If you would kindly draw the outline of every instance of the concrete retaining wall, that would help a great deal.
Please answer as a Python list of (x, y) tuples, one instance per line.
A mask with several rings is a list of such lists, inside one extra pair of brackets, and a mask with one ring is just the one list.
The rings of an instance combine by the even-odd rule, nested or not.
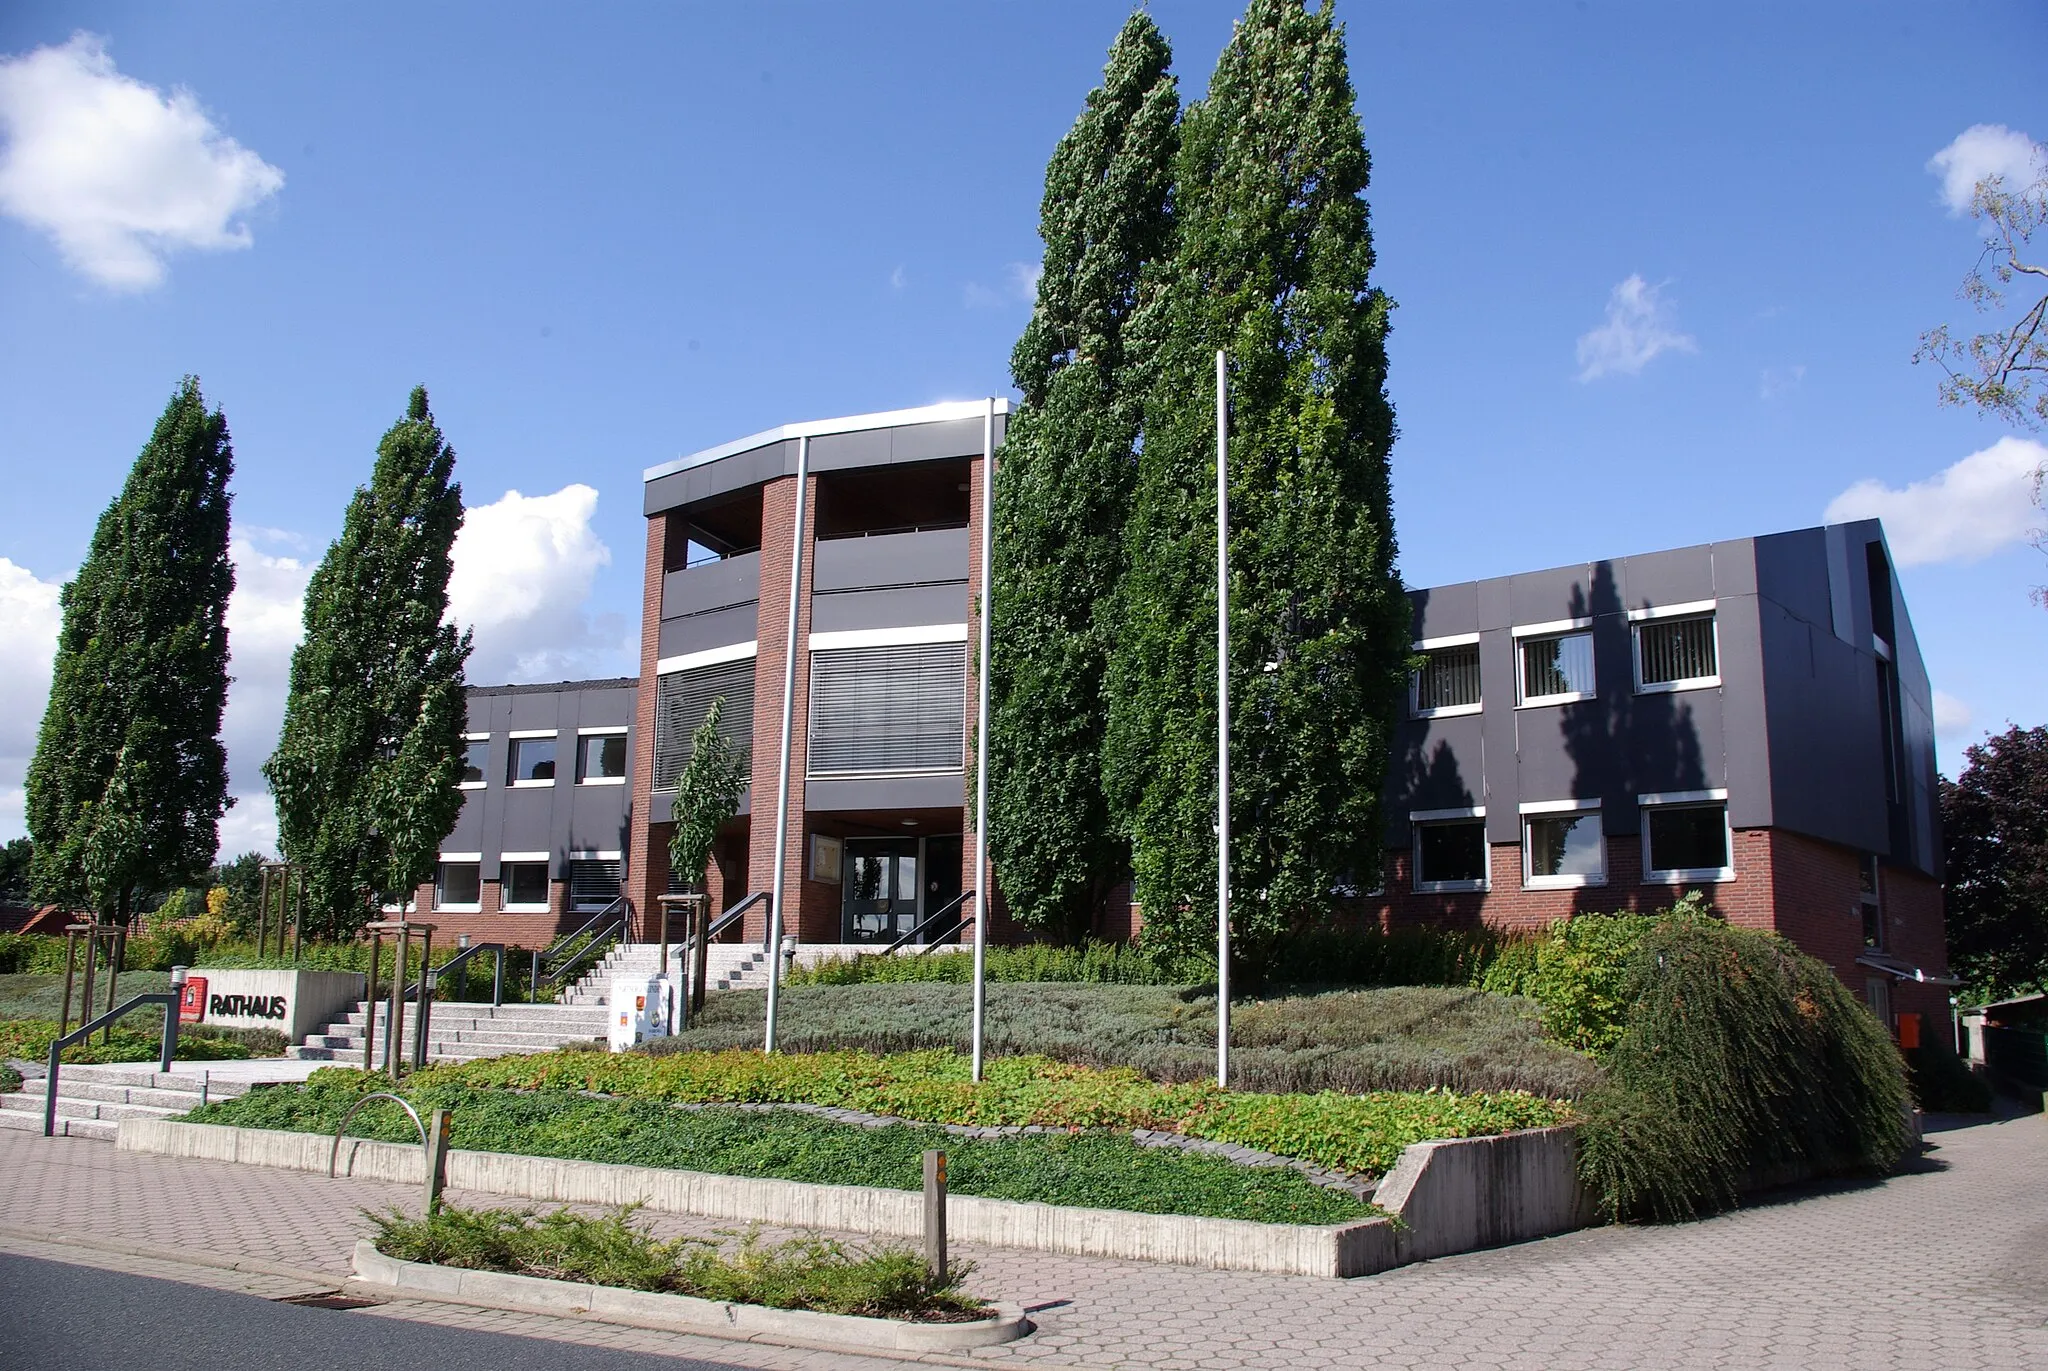
[[(1003, 1247), (1273, 1273), (1343, 1277), (1366, 1275), (1412, 1261), (1565, 1231), (1591, 1221), (1593, 1210), (1576, 1181), (1571, 1129), (1555, 1128), (1487, 1138), (1410, 1145), (1375, 1197), (1393, 1217), (1318, 1227), (1088, 1209), (955, 1195), (949, 1198), (948, 1225), (953, 1240)], [(922, 1199), (916, 1192), (762, 1179), (454, 1149), (448, 1156), (449, 1186), (529, 1199), (611, 1206), (638, 1202), (651, 1210), (910, 1239), (922, 1236)], [(320, 1172), (327, 1170), (332, 1136), (133, 1119), (122, 1121), (117, 1146), (127, 1150)], [(421, 1185), (425, 1168), (419, 1146), (344, 1139), (336, 1174)]]

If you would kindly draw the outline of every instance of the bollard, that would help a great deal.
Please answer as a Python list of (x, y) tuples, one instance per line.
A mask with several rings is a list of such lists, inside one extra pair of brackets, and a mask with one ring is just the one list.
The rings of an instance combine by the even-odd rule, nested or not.
[(446, 1108), (437, 1108), (432, 1111), (426, 1131), (425, 1166), (425, 1196), (423, 1216), (431, 1217), (438, 1209), (445, 1182), (452, 1123), (452, 1111)]
[(927, 1150), (923, 1155), (924, 1239), (929, 1281), (934, 1288), (943, 1285), (947, 1278), (947, 1233), (946, 1210), (947, 1185), (945, 1152), (938, 1150)]

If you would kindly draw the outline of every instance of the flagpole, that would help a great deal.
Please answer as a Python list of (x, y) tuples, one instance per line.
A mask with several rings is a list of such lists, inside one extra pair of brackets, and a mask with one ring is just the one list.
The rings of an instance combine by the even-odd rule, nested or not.
[(991, 582), (993, 499), (993, 436), (994, 398), (989, 398), (985, 412), (980, 542), (979, 663), (977, 673), (976, 849), (971, 1045), (973, 1081), (982, 1080), (986, 985), (985, 981), (987, 936), (992, 897), (988, 850), (988, 781), (991, 626)]
[(787, 846), (794, 689), (799, 646), (797, 642), (808, 476), (808, 437), (799, 437), (788, 610), (784, 643), (784, 675), (780, 733), (774, 857), (768, 927), (768, 981), (763, 1053), (776, 1052)]
[(1218, 712), (1218, 834), (1217, 940), (1218, 962), (1217, 997), (1217, 1081), (1219, 1088), (1228, 1088), (1230, 1048), (1230, 844), (1231, 840), (1229, 746), (1230, 726), (1228, 590), (1228, 505), (1227, 496), (1228, 372), (1227, 354), (1219, 349), (1216, 358), (1217, 664)]

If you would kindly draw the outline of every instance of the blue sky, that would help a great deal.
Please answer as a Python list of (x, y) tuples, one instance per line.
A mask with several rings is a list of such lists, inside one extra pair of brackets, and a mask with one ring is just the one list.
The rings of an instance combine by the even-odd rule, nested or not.
[[(239, 565), (230, 847), (269, 840), (258, 767), (273, 737), (303, 580), (414, 381), (428, 384), (474, 511), (456, 598), (478, 629), (477, 679), (632, 671), (642, 538), (638, 474), (652, 462), (787, 421), (1008, 392), (1007, 353), (1027, 314), (1043, 163), (1099, 74), (1122, 4), (450, 5), (43, 4), (0, 7), (0, 109), (12, 141), (0, 161), (0, 473), (0, 838), (21, 831), (20, 782), (46, 685), (55, 596), (180, 375), (195, 371), (234, 432)], [(1943, 769), (1984, 729), (2044, 722), (2048, 615), (2027, 601), (2048, 563), (2025, 543), (2024, 435), (1935, 402), (1935, 376), (1909, 362), (1920, 331), (1969, 316), (1954, 291), (1975, 254), (1972, 224), (1950, 212), (1930, 159), (1978, 124), (2048, 139), (2048, 12), (2038, 5), (1365, 4), (1341, 3), (1369, 148), (1380, 284), (1397, 300), (1390, 383), (1403, 431), (1394, 459), (1403, 572), (1419, 586), (1812, 524), (1846, 491), (1888, 517), (1919, 636), (1944, 704)], [(1160, 2), (1185, 95), (1199, 94), (1240, 5)]]

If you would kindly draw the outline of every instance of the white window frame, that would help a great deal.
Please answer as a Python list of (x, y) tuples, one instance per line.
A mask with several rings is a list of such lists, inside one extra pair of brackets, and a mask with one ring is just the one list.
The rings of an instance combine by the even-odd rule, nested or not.
[(1532, 697), (1527, 692), (1524, 644), (1527, 639), (1558, 638), (1583, 634), (1591, 641), (1592, 617), (1581, 617), (1513, 627), (1511, 631), (1514, 647), (1517, 708), (1539, 708), (1593, 699), (1597, 698), (1599, 682), (1597, 656), (1594, 661), (1594, 689), (1590, 691), (1568, 692)]
[[(475, 781), (458, 781), (457, 788), (463, 790), (480, 790), (488, 787), (488, 766), (489, 758), (487, 753), (484, 767), (480, 768), (482, 779)], [(481, 733), (464, 733), (465, 759), (467, 752), (467, 744), (479, 742), (488, 743), (492, 735), (486, 731)]]
[[(1682, 884), (1692, 882), (1715, 883), (1735, 880), (1733, 833), (1728, 811), (1728, 791), (1724, 788), (1638, 795), (1642, 852), (1643, 884)], [(1651, 829), (1648, 811), (1659, 808), (1701, 807), (1719, 802), (1724, 824), (1724, 847), (1730, 864), (1719, 868), (1656, 869), (1651, 866)]]
[[(499, 856), (500, 876), (500, 908), (504, 913), (548, 913), (554, 883), (551, 854), (542, 850), (541, 852), (501, 852)], [(547, 870), (547, 887), (550, 898), (539, 903), (512, 903), (509, 898), (509, 882), (504, 879), (504, 868), (508, 865), (534, 865), (543, 865)]]
[[(1718, 631), (1718, 612), (1716, 599), (1628, 610), (1627, 614), (1630, 630), (1633, 683), (1635, 694), (1654, 694), (1695, 689), (1719, 687), (1723, 681), (1718, 669), (1721, 659)], [(1709, 617), (1713, 635), (1716, 672), (1708, 676), (1681, 679), (1665, 682), (1645, 683), (1642, 678), (1642, 658), (1637, 630), (1638, 625), (1663, 618)]]
[[(1430, 718), (1453, 717), (1477, 714), (1483, 712), (1484, 686), (1482, 671), (1481, 700), (1468, 704), (1426, 709), (1418, 708), (1420, 676), (1418, 672), (1411, 674), (1409, 693), (1410, 716), (1416, 718)], [(1476, 646), (1481, 642), (1479, 633), (1468, 633), (1413, 641), (1411, 651), (1422, 653), (1455, 647)]]
[[(481, 875), (482, 852), (444, 852), (437, 855), (434, 889), (434, 908), (438, 911), (465, 913), (481, 913), (481, 894), (483, 881)], [(442, 899), (441, 867), (447, 865), (474, 865), (478, 867), (478, 902), (467, 902), (445, 903)]]
[[(1607, 836), (1601, 801), (1595, 798), (1524, 802), (1517, 807), (1521, 818), (1522, 888), (1533, 890), (1586, 888), (1606, 886), (1609, 879), (1607, 868)], [(1601, 872), (1596, 875), (1535, 876), (1531, 868), (1530, 819), (1552, 816), (1590, 814), (1601, 819)]]
[(508, 788), (541, 788), (554, 786), (558, 780), (561, 761), (559, 741), (560, 730), (555, 729), (539, 730), (519, 730), (508, 733), (508, 778), (518, 756), (518, 741), (547, 739), (556, 741), (556, 776), (545, 779), (508, 779)]
[[(1411, 892), (1419, 894), (1483, 892), (1490, 890), (1491, 845), (1486, 835), (1484, 823), (1486, 807), (1479, 806), (1409, 812), (1408, 816), (1411, 828)], [(1481, 819), (1480, 830), (1482, 845), (1482, 876), (1479, 880), (1421, 881), (1421, 831), (1448, 821)]]
[(578, 727), (577, 732), (574, 767), (575, 771), (573, 784), (580, 786), (611, 786), (626, 785), (630, 776), (589, 778), (584, 775), (584, 759), (587, 740), (592, 738), (623, 737), (629, 733), (629, 725)]

